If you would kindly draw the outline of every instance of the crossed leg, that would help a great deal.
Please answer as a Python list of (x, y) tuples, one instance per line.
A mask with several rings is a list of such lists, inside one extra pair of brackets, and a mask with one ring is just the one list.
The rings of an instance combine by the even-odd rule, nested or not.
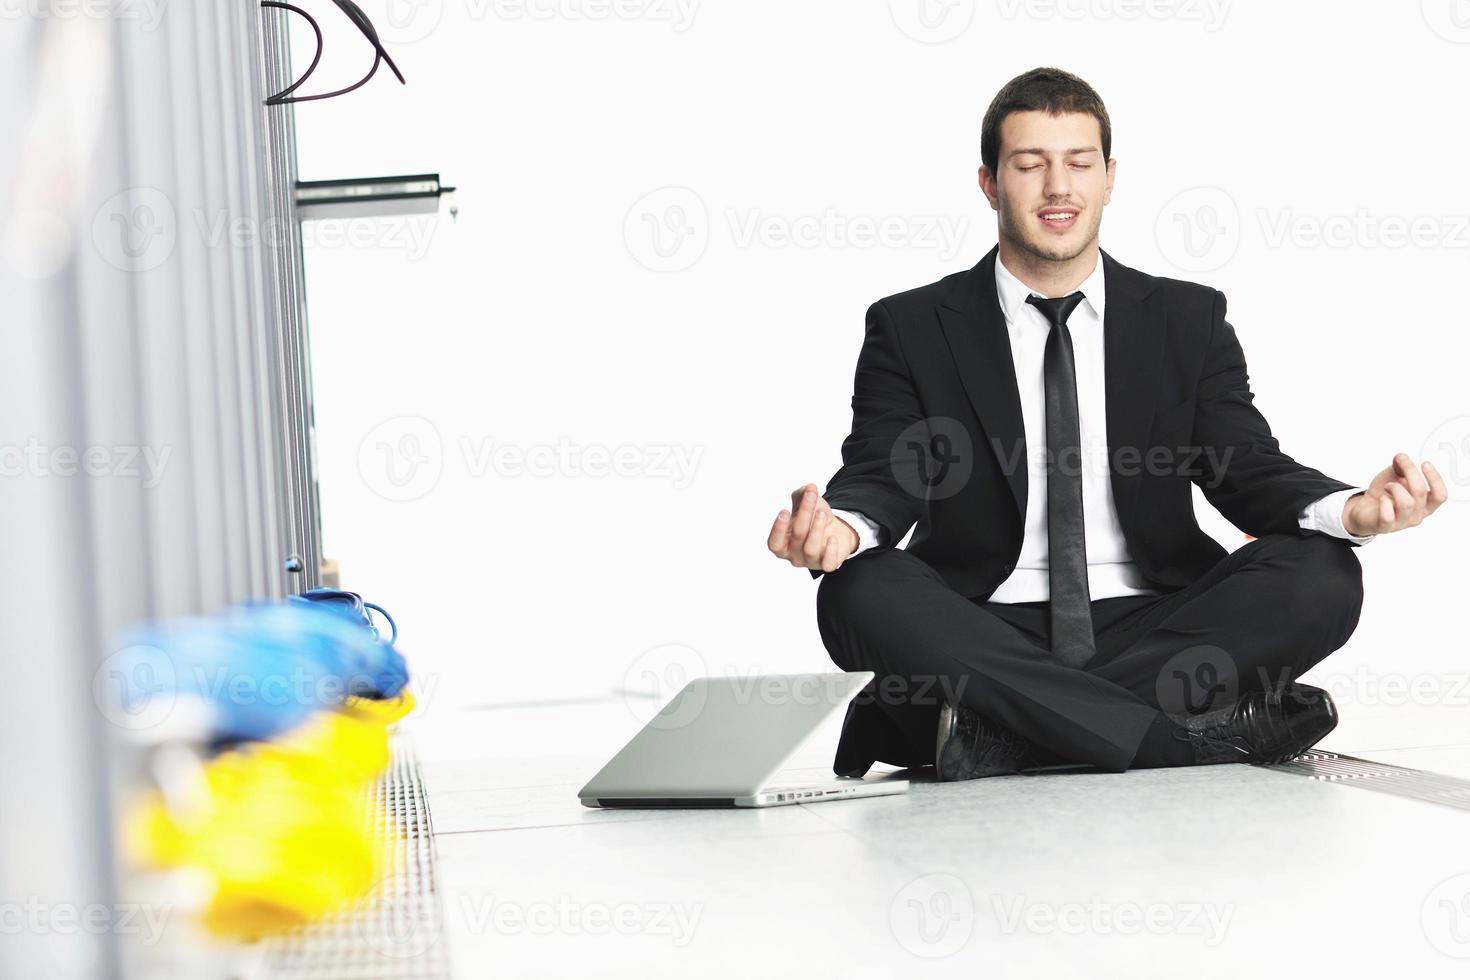
[(875, 759), (905, 767), (932, 764), (939, 707), (945, 698), (959, 700), (1049, 752), (1053, 759), (1120, 771), (1129, 767), (1147, 730), (1162, 712), (1200, 711), (1266, 685), (1287, 683), (1340, 647), (1356, 627), (1362, 600), (1361, 568), (1350, 544), (1322, 535), (1271, 535), (1249, 543), (1226, 557), (1190, 586), (1165, 595), (1120, 597), (1092, 603), (1098, 654), (1081, 669), (1057, 663), (1049, 653), (1046, 603), (976, 603), (951, 589), (933, 569), (909, 553), (891, 548), (856, 558), (822, 579), (817, 594), (818, 627), (831, 659), (843, 670), (873, 670), (877, 678), (850, 706), (834, 768), (839, 772), (863, 772)]

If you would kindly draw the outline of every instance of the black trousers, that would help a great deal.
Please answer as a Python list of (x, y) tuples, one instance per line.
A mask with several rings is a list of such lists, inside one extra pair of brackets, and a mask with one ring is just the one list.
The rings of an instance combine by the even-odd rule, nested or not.
[(835, 665), (845, 670), (872, 670), (876, 679), (851, 703), (833, 768), (839, 773), (863, 772), (875, 761), (908, 767), (933, 764), (940, 704), (958, 700), (1039, 746), (1045, 762), (1086, 764), (1114, 772), (1130, 767), (1144, 734), (1162, 712), (1187, 715), (1223, 705), (1250, 691), (1288, 683), (1344, 644), (1356, 627), (1362, 603), (1361, 567), (1351, 544), (1327, 535), (1263, 536), (1230, 553), (1191, 585), (1168, 594), (1106, 598), (1091, 603), (1097, 654), (1081, 668), (1066, 666), (1050, 657), (1046, 602), (1008, 604), (973, 601), (950, 588), (937, 572), (907, 551), (888, 549), (858, 556), (821, 580), (816, 601), (820, 635)]

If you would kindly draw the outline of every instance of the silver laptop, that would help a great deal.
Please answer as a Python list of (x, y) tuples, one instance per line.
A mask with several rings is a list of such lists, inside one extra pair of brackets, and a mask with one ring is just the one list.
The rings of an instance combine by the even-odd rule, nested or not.
[(688, 683), (578, 793), (581, 803), (590, 807), (763, 807), (904, 793), (909, 780), (878, 775), (861, 779), (837, 777), (794, 785), (770, 785), (771, 781), (816, 730), (861, 691), (874, 676), (870, 671), (841, 673), (699, 678)]

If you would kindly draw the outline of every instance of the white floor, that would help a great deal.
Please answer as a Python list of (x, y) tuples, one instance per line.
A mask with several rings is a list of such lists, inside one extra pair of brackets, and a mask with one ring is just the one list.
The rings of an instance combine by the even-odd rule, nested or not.
[[(1235, 765), (1164, 771), (1007, 777), (952, 784), (918, 783), (904, 796), (744, 811), (595, 811), (580, 807), (574, 792), (638, 726), (647, 709), (611, 694), (607, 699), (430, 711), (407, 727), (425, 771), (437, 841), (444, 935), (458, 977), (895, 976), (961, 974), (986, 977), (1452, 977), (1470, 976), (1470, 813), (1275, 771)], [(1464, 710), (1343, 706), (1344, 722), (1321, 748), (1470, 779), (1470, 742)], [(799, 763), (825, 777), (836, 735), (835, 723), (810, 743)]]

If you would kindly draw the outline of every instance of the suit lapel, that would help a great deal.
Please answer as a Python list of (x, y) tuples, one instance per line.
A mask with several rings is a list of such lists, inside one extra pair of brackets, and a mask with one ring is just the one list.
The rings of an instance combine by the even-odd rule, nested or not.
[[(1150, 278), (1118, 263), (1103, 252), (1106, 297), (1104, 318), (1105, 368), (1108, 444), (1112, 461), (1111, 478), (1119, 519), (1124, 526), (1130, 526), (1137, 503), (1140, 473), (1153, 418), (1165, 332), (1165, 315), (1160, 294), (1153, 291)], [(1120, 475), (1117, 463), (1119, 450), (1126, 452), (1121, 461), (1129, 475)]]
[(1025, 515), (1027, 491), (1026, 445), (1018, 389), (1010, 343), (996, 290), (994, 265), (998, 255), (997, 245), (968, 273), (961, 277), (938, 311), (941, 325), (967, 396), (981, 423), (984, 439), (1006, 475), (1019, 519)]

